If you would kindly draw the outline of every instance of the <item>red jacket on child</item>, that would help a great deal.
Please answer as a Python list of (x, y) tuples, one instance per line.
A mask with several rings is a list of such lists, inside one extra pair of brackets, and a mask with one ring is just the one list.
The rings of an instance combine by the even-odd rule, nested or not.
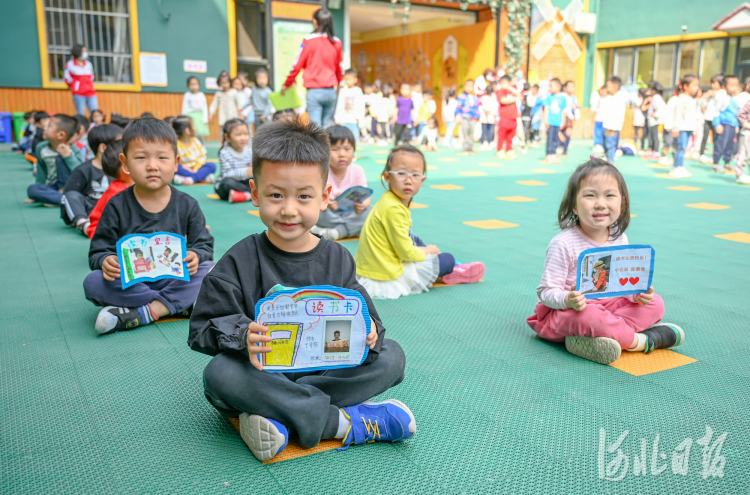
[(342, 42), (335, 36), (333, 44), (324, 33), (314, 33), (305, 37), (290, 74), (284, 83), (284, 87), (290, 87), (294, 82), (300, 70), (304, 69), (303, 78), (303, 86), (308, 89), (337, 87), (343, 78), (342, 59)]
[(108, 188), (99, 199), (89, 216), (89, 221), (90, 223), (85, 234), (91, 239), (93, 237), (104, 209), (111, 198), (128, 187), (121, 180), (116, 180), (111, 182)]
[(74, 59), (70, 59), (65, 66), (64, 78), (65, 82), (71, 89), (73, 94), (84, 97), (93, 97), (96, 93), (94, 87), (94, 75), (92, 63), (86, 60), (80, 66)]

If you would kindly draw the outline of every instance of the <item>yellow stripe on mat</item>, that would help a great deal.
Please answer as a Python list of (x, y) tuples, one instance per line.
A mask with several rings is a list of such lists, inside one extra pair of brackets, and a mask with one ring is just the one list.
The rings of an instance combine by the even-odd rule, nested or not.
[[(323, 440), (316, 446), (310, 449), (304, 449), (298, 445), (293, 440), (292, 439), (283, 451), (271, 459), (262, 463), (267, 464), (288, 460), (305, 456), (329, 450), (335, 449), (342, 446), (341, 440)], [(234, 417), (230, 417), (229, 420), (237, 430), (239, 433), (239, 418)]]
[(207, 197), (213, 199), (219, 200), (220, 198), (221, 197), (217, 194), (207, 194)]
[(640, 352), (633, 352), (623, 351), (620, 358), (608, 365), (635, 376), (639, 376), (671, 369), (698, 361), (696, 359), (677, 353), (668, 349), (659, 349), (647, 354)]
[(259, 211), (257, 210), (248, 210), (248, 213), (257, 217), (259, 217)]

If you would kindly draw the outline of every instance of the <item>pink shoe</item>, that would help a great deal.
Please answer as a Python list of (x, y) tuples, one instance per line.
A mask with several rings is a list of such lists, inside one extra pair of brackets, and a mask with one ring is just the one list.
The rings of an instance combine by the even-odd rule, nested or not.
[(443, 283), (450, 285), (462, 283), (476, 283), (481, 280), (485, 273), (485, 265), (480, 262), (473, 262), (469, 264), (456, 265), (453, 272), (442, 277)]

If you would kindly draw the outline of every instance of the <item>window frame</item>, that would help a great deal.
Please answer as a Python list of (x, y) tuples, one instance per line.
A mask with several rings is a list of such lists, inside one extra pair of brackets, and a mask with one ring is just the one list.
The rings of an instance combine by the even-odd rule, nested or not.
[[(133, 82), (128, 84), (106, 83), (94, 82), (94, 88), (98, 91), (113, 91), (136, 92), (142, 91), (142, 86), (140, 80), (140, 67), (139, 60), (140, 56), (137, 0), (128, 0), (130, 19), (130, 28), (132, 55), (131, 63), (133, 74)], [(70, 89), (65, 82), (51, 80), (50, 75), (46, 17), (44, 7), (44, 0), (35, 0), (37, 20), (37, 31), (39, 43), (42, 84), (43, 89)]]

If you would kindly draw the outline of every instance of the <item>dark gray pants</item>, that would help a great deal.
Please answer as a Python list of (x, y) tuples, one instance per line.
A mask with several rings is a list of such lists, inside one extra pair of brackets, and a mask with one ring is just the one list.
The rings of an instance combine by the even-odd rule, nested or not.
[(391, 339), (383, 339), (379, 354), (371, 353), (364, 364), (357, 367), (310, 372), (288, 373), (274, 373), (259, 371), (250, 364), (248, 358), (224, 353), (215, 356), (205, 368), (203, 377), (206, 398), (223, 415), (233, 417), (245, 412), (273, 419), (298, 432), (302, 448), (312, 448), (322, 440), (333, 438), (338, 428), (338, 408), (358, 404), (384, 392), (404, 380), (405, 356), (399, 344)]
[(98, 200), (84, 195), (77, 191), (70, 191), (63, 194), (61, 198), (61, 205), (62, 207), (61, 216), (66, 224), (75, 226), (77, 222), (81, 219), (87, 218), (96, 205)]
[(229, 197), (231, 190), (235, 190), (243, 192), (252, 192), (249, 184), (249, 180), (241, 181), (228, 177), (223, 179), (215, 185), (215, 190), (222, 200), (227, 201)]

